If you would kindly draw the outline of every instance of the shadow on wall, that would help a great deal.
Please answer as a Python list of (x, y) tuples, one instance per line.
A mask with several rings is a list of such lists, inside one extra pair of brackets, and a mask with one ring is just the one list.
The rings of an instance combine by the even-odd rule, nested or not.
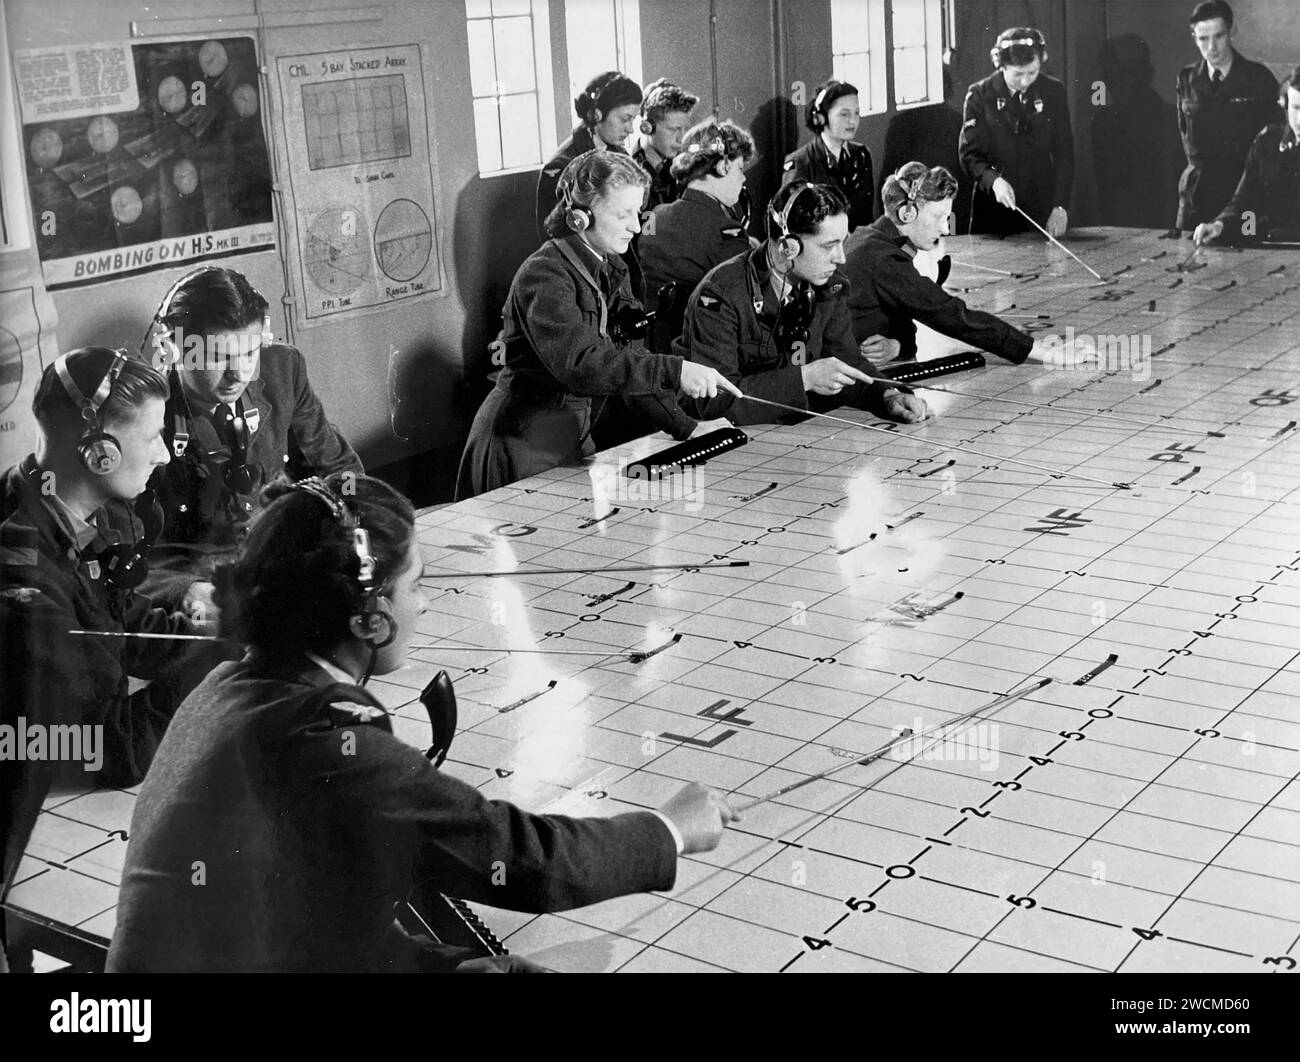
[(943, 85), (944, 99), (942, 104), (914, 108), (896, 113), (891, 117), (885, 135), (883, 158), (878, 166), (877, 207), (883, 202), (882, 191), (886, 179), (910, 161), (920, 161), (931, 167), (942, 166), (949, 170), (958, 181), (958, 190), (953, 206), (954, 234), (965, 234), (968, 230), (973, 183), (961, 167), (958, 146), (962, 125), (961, 109), (952, 102), (954, 88), (951, 68), (946, 63), (943, 67)]
[(747, 175), (747, 185), (752, 203), (749, 232), (760, 239), (765, 238), (764, 221), (767, 204), (781, 186), (782, 166), (785, 156), (797, 147), (799, 117), (795, 105), (786, 97), (780, 96), (768, 100), (758, 107), (749, 131), (755, 143), (758, 159)]
[(1105, 96), (1092, 107), (1091, 132), (1100, 224), (1149, 228), (1167, 228), (1174, 224), (1177, 210), (1177, 184), (1185, 161), (1179, 136), (1175, 107), (1160, 96), (1151, 84), (1154, 72), (1148, 43), (1137, 34), (1124, 34), (1104, 42), (1096, 64)]

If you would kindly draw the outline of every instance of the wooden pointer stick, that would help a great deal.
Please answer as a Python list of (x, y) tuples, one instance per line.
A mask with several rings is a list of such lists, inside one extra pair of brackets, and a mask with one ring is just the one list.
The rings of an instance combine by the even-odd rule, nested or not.
[(750, 561), (729, 561), (725, 562), (702, 562), (690, 564), (627, 565), (602, 567), (550, 568), (535, 568), (486, 572), (446, 573), (423, 574), (422, 581), (446, 579), (506, 577), (561, 574), (598, 574), (645, 571), (732, 568), (749, 566)]
[(793, 790), (831, 776), (852, 766), (869, 764), (884, 757), (896, 746), (908, 739), (932, 737), (922, 747), (908, 755), (891, 770), (861, 787), (863, 791), (869, 790), (894, 771), (900, 768), (933, 745), (949, 739), (953, 734), (945, 732), (934, 736), (936, 731), (945, 731), (965, 724), (988, 713), (995, 714), (1011, 704), (1051, 683), (1051, 678), (1045, 678), (998, 697), (994, 701), (914, 735), (912, 730), (906, 729), (896, 737), (865, 757), (835, 767), (816, 775), (805, 778), (766, 795), (752, 799), (734, 809), (742, 812), (762, 803), (775, 799)]
[(1105, 279), (1056, 238), (1052, 236), (1049, 232), (1020, 207), (1016, 205), (1015, 209), (1040, 231), (1052, 242), (1082, 266), (1099, 281), (1106, 283)]

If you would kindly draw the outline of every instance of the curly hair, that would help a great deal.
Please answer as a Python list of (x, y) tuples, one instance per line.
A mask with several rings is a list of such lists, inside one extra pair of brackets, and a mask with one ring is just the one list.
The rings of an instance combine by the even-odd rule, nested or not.
[(682, 185), (688, 184), (710, 172), (719, 162), (740, 158), (746, 166), (752, 162), (756, 151), (753, 139), (748, 132), (728, 119), (721, 122), (711, 117), (692, 127), (684, 136), (682, 151), (672, 160), (671, 175)]
[(906, 164), (886, 179), (882, 188), (882, 205), (892, 221), (898, 222), (898, 209), (909, 200), (916, 203), (941, 201), (954, 197), (958, 189), (958, 182), (952, 173), (942, 166), (930, 167), (921, 162), (913, 161)]
[(649, 186), (650, 178), (646, 171), (627, 155), (620, 152), (591, 150), (570, 161), (562, 173), (557, 184), (558, 201), (545, 220), (545, 231), (549, 237), (558, 238), (570, 232), (564, 216), (568, 206), (566, 198), (574, 205), (590, 207), (598, 200), (608, 196), (616, 188), (632, 184), (644, 188)]
[(641, 115), (655, 122), (662, 121), (667, 113), (689, 113), (699, 104), (699, 97), (662, 77), (646, 86), (641, 106)]
[[(214, 600), (220, 611), (221, 635), (250, 646), (259, 657), (272, 662), (308, 652), (328, 652), (350, 635), (348, 622), (362, 604), (359, 561), (352, 535), (321, 500), (281, 477), (264, 488), (261, 497), (263, 508), (254, 519), (237, 559), (216, 569)], [(324, 481), (368, 533), (375, 564), (374, 586), (385, 589), (404, 568), (414, 536), (414, 512), (409, 501), (384, 481), (351, 472), (336, 472)]]

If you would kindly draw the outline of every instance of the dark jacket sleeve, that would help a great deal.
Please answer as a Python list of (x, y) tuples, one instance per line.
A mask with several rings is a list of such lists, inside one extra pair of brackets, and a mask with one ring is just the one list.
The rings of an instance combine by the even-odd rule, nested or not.
[(959, 158), (967, 174), (984, 190), (990, 190), (1000, 173), (994, 168), (989, 149), (989, 120), (981, 97), (977, 90), (978, 86), (972, 86), (966, 95), (963, 112), (963, 125), (959, 139)]
[[(846, 283), (849, 296), (842, 294), (830, 297), (826, 302), (828, 317), (824, 330), (821, 357), (834, 357), (866, 374), (880, 379), (881, 371), (862, 354), (854, 337), (849, 302), (852, 287)], [(859, 382), (852, 388), (850, 401), (853, 405), (881, 417), (886, 417), (884, 404), (886, 392), (895, 390), (911, 394), (911, 389), (903, 385), (890, 383), (878, 383), (864, 384)]]
[[(967, 307), (963, 300), (947, 292), (939, 285), (919, 273), (905, 257), (890, 255), (872, 265), (872, 279), (874, 287), (887, 311), (905, 313), (913, 319), (949, 337), (963, 341), (1016, 363), (1024, 362), (1033, 344), (1032, 338), (991, 314)], [(858, 324), (867, 318), (851, 293), (850, 308), (854, 317), (854, 333), (859, 342), (868, 338), (872, 333)]]
[[(714, 368), (746, 394), (805, 409), (807, 404), (800, 365), (793, 365), (744, 373), (741, 366), (741, 353), (758, 356), (759, 340), (743, 336), (738, 308), (706, 280), (698, 286), (688, 303), (682, 336), (673, 342), (673, 351), (695, 362)], [(738, 401), (730, 393), (720, 392), (714, 399), (682, 399), (683, 407), (700, 421), (726, 416), (737, 424), (767, 423), (780, 415), (774, 408), (757, 403)]]
[(1186, 71), (1180, 71), (1176, 78), (1175, 93), (1175, 109), (1180, 137), (1185, 141), (1187, 133), (1187, 122), (1183, 104), (1184, 97), (1188, 91), (1187, 86), (1190, 80), (1186, 75)]
[(810, 180), (810, 160), (809, 155), (806, 151), (800, 150), (791, 154), (784, 160), (781, 186), (800, 180)]
[(413, 842), (413, 882), (460, 898), (506, 909), (539, 913), (565, 910), (636, 892), (672, 889), (678, 863), (674, 841), (666, 825), (651, 812), (634, 812), (601, 819), (530, 814), (506, 802), (487, 800), (474, 788), (436, 769), (422, 754), (378, 726), (359, 725), (351, 730), (357, 742), (343, 754), (335, 731), (324, 731), (289, 746), (308, 759), (288, 774), (318, 781), (317, 791), (327, 793), (340, 822), (363, 822), (372, 838), (402, 837)]
[[(1264, 147), (1262, 137), (1257, 137), (1252, 144), (1246, 159), (1241, 177), (1232, 196), (1216, 219), (1224, 224), (1225, 230), (1238, 225), (1246, 211), (1253, 210), (1258, 216), (1267, 210), (1261, 171), (1261, 151)], [(1257, 217), (1257, 232), (1265, 232), (1262, 218)], [(1233, 237), (1243, 236), (1242, 232), (1234, 232)]]
[(364, 472), (359, 457), (335, 426), (328, 420), (323, 407), (311, 386), (302, 354), (296, 348), (288, 348), (291, 353), (294, 408), (289, 436), (290, 450), (290, 465), (296, 478), (312, 475), (324, 476), (339, 471)]
[(1068, 93), (1062, 85), (1058, 91), (1059, 103), (1057, 120), (1053, 123), (1053, 162), (1056, 178), (1052, 207), (1060, 207), (1068, 211), (1070, 206), (1075, 172), (1075, 156), (1073, 135), (1068, 103)]
[(581, 309), (583, 292), (576, 277), (557, 260), (535, 255), (522, 266), (512, 289), (512, 315), (536, 355), (555, 378), (572, 394), (587, 396), (618, 394), (626, 396), (677, 392), (680, 382), (681, 358), (650, 353), (638, 342), (619, 347), (607, 336), (601, 337), (597, 321)]

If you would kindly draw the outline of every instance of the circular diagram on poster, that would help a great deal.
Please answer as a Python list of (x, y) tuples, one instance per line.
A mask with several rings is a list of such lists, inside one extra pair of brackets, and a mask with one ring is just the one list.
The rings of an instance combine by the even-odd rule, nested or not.
[(119, 132), (117, 123), (107, 116), (98, 116), (91, 121), (87, 129), (87, 138), (92, 148), (96, 153), (103, 154), (111, 153), (117, 145), (119, 138)]
[(234, 89), (231, 98), (233, 108), (241, 118), (248, 118), (257, 113), (259, 102), (258, 92), (254, 86), (243, 82)]
[(220, 42), (213, 40), (208, 40), (200, 48), (198, 59), (200, 67), (207, 77), (217, 77), (226, 69), (228, 62), (228, 53)]
[(119, 223), (125, 225), (133, 224), (140, 218), (143, 207), (141, 197), (135, 189), (127, 184), (113, 190), (110, 201), (113, 218)]
[(346, 295), (358, 289), (370, 277), (371, 257), (363, 215), (358, 208), (347, 206), (335, 206), (320, 212), (309, 223), (304, 254), (304, 260), (309, 276), (320, 289), (332, 295)]
[(17, 396), (21, 388), (23, 373), (22, 349), (16, 337), (5, 328), (0, 327), (0, 413), (4, 412)]
[(159, 83), (157, 90), (158, 101), (163, 110), (169, 114), (176, 114), (184, 110), (187, 104), (187, 94), (185, 85), (178, 76), (168, 76)]
[(432, 246), (432, 232), (428, 216), (418, 204), (408, 199), (396, 199), (386, 206), (379, 216), (375, 229), (375, 254), (381, 270), (391, 279), (398, 282), (405, 282), (413, 279), (423, 271), (429, 260)]
[(63, 145), (61, 137), (55, 129), (47, 127), (39, 130), (33, 135), (29, 145), (30, 156), (39, 168), (50, 168), (58, 163), (63, 151)]
[(172, 182), (180, 196), (187, 196), (193, 194), (197, 189), (199, 181), (199, 173), (194, 163), (185, 157), (176, 162), (172, 169)]

